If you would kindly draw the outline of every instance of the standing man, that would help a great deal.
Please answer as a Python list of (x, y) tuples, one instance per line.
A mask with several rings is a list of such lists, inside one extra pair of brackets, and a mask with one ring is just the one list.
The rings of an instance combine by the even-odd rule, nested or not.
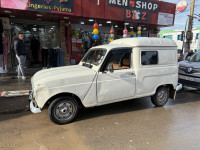
[(186, 57), (186, 60), (194, 54), (193, 52), (194, 51), (190, 49)]
[(16, 44), (16, 57), (18, 61), (19, 65), (18, 66), (18, 75), (17, 77), (19, 78), (26, 79), (24, 72), (24, 66), (26, 59), (25, 45), (23, 41), (24, 37), (25, 36), (21, 33), (19, 33), (18, 38), (19, 38)]

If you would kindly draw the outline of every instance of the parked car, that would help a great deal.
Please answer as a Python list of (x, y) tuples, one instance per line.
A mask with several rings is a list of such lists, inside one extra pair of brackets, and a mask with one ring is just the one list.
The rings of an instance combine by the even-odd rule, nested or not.
[(79, 108), (83, 107), (87, 108), (127, 100), (149, 96), (151, 96), (152, 103), (156, 106), (162, 106), (166, 104), (169, 98), (175, 99), (177, 82), (178, 82), (177, 46), (173, 40), (161, 38), (127, 38), (116, 40), (107, 45), (98, 46), (90, 49), (82, 60), (79, 65), (56, 68), (39, 71), (33, 76), (31, 81), (32, 85), (32, 90), (30, 94), (31, 104), (30, 102), (31, 111), (35, 113), (39, 112), (44, 106), (49, 104), (48, 109), (48, 115), (53, 122), (59, 124), (65, 124), (71, 122), (76, 116), (78, 114)]
[(183, 61), (179, 62), (179, 83), (180, 83), (184, 86), (192, 87), (195, 88), (200, 89), (200, 50), (198, 50), (198, 51), (191, 56), (190, 56), (188, 60)]

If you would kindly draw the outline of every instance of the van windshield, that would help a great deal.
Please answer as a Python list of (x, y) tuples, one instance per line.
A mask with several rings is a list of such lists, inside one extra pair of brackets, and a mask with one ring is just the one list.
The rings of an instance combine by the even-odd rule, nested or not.
[(189, 60), (189, 62), (200, 62), (200, 52), (197, 52), (191, 56)]
[(97, 66), (101, 63), (104, 58), (106, 53), (106, 49), (93, 49), (91, 50), (90, 50), (82, 60), (84, 66), (87, 66), (87, 64), (91, 65), (95, 65)]

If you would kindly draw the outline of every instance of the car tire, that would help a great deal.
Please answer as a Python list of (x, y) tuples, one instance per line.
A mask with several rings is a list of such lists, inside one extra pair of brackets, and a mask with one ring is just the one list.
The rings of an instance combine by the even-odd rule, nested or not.
[(167, 87), (159, 87), (156, 92), (151, 98), (152, 103), (156, 106), (158, 107), (162, 107), (163, 106), (168, 102), (169, 96), (169, 91)]
[(77, 115), (79, 110), (79, 106), (76, 99), (74, 97), (68, 96), (64, 96), (66, 97), (60, 97), (51, 102), (48, 109), (48, 115), (51, 121), (53, 121), (55, 123), (60, 125), (70, 123)]

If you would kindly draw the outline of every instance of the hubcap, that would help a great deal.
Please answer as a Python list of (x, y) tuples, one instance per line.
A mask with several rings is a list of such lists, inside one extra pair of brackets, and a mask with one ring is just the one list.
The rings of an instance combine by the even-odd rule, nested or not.
[(74, 104), (68, 101), (64, 102), (61, 102), (56, 105), (55, 109), (54, 113), (55, 111), (55, 117), (59, 120), (67, 120), (71, 118), (74, 114), (75, 112), (75, 108)]
[(165, 91), (160, 91), (157, 96), (157, 100), (160, 102), (162, 102), (166, 100), (167, 98), (167, 92)]

